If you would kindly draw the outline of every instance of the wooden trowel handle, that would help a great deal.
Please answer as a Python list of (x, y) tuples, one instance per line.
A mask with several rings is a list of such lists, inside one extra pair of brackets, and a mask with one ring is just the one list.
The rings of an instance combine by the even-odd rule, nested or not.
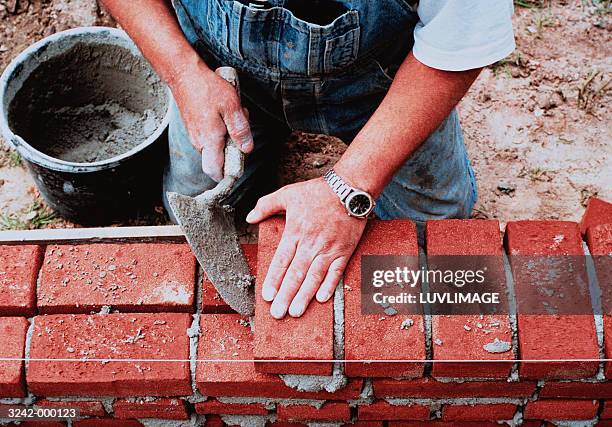
[[(236, 180), (242, 176), (244, 172), (244, 166), (246, 155), (238, 147), (232, 139), (228, 136), (226, 139), (224, 169), (224, 178), (233, 178)], [(225, 66), (216, 69), (216, 73), (235, 87), (238, 95), (240, 98), (240, 89), (238, 75), (236, 71), (233, 67)]]

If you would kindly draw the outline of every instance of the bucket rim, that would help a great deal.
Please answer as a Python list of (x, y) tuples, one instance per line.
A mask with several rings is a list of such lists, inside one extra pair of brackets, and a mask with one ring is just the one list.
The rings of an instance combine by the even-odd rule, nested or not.
[(167, 129), (170, 120), (172, 95), (168, 86), (163, 82), (167, 98), (164, 117), (153, 133), (144, 141), (127, 151), (116, 156), (100, 161), (87, 163), (66, 161), (50, 156), (35, 148), (21, 137), (13, 132), (8, 123), (8, 111), (3, 107), (9, 86), (9, 79), (20, 65), (44, 47), (70, 36), (82, 36), (89, 35), (108, 36), (108, 42), (120, 39), (132, 46), (127, 46), (133, 54), (143, 56), (141, 52), (125, 31), (117, 28), (100, 26), (89, 26), (70, 29), (58, 32), (44, 38), (32, 44), (16, 56), (5, 69), (0, 78), (0, 133), (4, 138), (9, 146), (17, 151), (25, 160), (55, 171), (75, 173), (87, 173), (110, 169), (117, 167), (125, 160), (131, 158), (157, 141)]

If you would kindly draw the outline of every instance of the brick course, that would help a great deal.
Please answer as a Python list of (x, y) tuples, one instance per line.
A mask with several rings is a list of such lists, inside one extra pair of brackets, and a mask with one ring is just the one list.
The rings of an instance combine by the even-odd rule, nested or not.
[[(60, 245), (47, 247), (48, 263), (42, 259), (43, 249), (37, 246), (12, 246), (10, 251), (34, 254), (27, 259), (43, 261), (28, 270), (31, 303), (25, 311), (0, 313), (0, 358), (30, 356), (27, 373), (23, 361), (0, 361), (0, 399), (32, 395), (36, 406), (55, 407), (78, 406), (84, 419), (72, 422), (74, 427), (127, 427), (149, 425), (140, 420), (151, 418), (160, 425), (206, 417), (206, 426), (224, 426), (220, 415), (238, 415), (275, 418), (266, 425), (278, 427), (305, 426), (309, 423), (336, 423), (351, 427), (414, 426), (493, 426), (512, 417), (524, 405), (524, 427), (554, 425), (550, 420), (590, 420), (599, 414), (599, 425), (612, 424), (610, 367), (606, 364), (606, 379), (596, 377), (599, 355), (592, 316), (518, 316), (518, 356), (522, 359), (533, 357), (537, 362), (520, 362), (518, 378), (508, 379), (512, 352), (485, 366), (480, 335), (466, 335), (464, 325), (471, 320), (485, 324), (488, 317), (432, 316), (432, 338), (426, 338), (423, 316), (412, 316), (414, 324), (407, 330), (399, 327), (406, 316), (363, 316), (360, 309), (360, 256), (366, 254), (417, 254), (415, 227), (410, 221), (372, 221), (345, 275), (345, 348), (347, 359), (412, 359), (414, 363), (347, 363), (348, 385), (337, 391), (300, 391), (286, 385), (277, 373), (331, 373), (331, 363), (311, 363), (315, 360), (333, 358), (333, 304), (313, 304), (312, 315), (302, 319), (273, 320), (268, 314), (269, 304), (259, 299), (253, 330), (248, 320), (232, 312), (213, 295), (217, 292), (203, 275), (202, 306), (196, 306), (196, 265), (187, 245), (180, 244), (124, 244)], [(515, 256), (582, 254), (582, 239), (577, 224), (558, 221), (522, 221), (508, 224), (505, 241), (519, 298), (526, 285)], [(502, 255), (498, 222), (477, 220), (441, 220), (428, 223), (426, 255)], [(102, 275), (120, 281), (120, 268), (128, 268), (131, 259), (137, 259), (137, 278), (159, 270), (159, 282), (140, 283), (123, 292), (91, 293), (69, 274)], [(259, 244), (244, 247), (259, 288), (284, 226), (278, 217), (263, 224)], [(168, 299), (138, 303), (137, 297), (152, 294), (163, 278), (184, 283), (187, 296), (179, 305)], [(592, 254), (609, 254), (610, 224), (586, 226), (586, 241)], [(609, 359), (612, 339), (611, 318), (604, 317), (604, 353)], [(442, 346), (432, 345), (433, 364), (424, 364), (427, 339), (441, 339)], [(500, 339), (511, 340), (507, 315), (499, 320)], [(123, 313), (89, 314), (107, 305)], [(200, 334), (191, 328), (194, 313), (199, 313)], [(43, 303), (50, 292), (57, 292), (58, 300), (52, 304)], [(0, 271), (17, 271), (17, 261), (10, 261)], [(58, 426), (64, 422), (25, 423), (19, 425)], [(442, 360), (458, 358), (474, 361), (448, 364)], [(35, 315), (30, 335), (26, 315)], [(37, 276), (42, 278), (37, 300), (35, 283)], [(571, 359), (567, 362), (546, 362), (547, 358)], [(601, 264), (595, 263), (601, 287)], [(42, 287), (43, 277), (54, 287)], [(589, 362), (571, 361), (578, 358), (594, 359)], [(265, 357), (279, 362), (262, 364)], [(0, 301), (7, 286), (0, 285)], [(193, 396), (193, 386), (202, 394)], [(288, 358), (304, 362), (289, 363)]]

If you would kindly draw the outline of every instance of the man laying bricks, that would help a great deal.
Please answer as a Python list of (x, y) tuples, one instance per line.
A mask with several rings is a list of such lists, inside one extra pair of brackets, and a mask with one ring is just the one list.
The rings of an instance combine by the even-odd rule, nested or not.
[[(245, 172), (228, 201), (233, 204), (264, 193), (263, 178), (275, 167), (279, 148), (292, 130), (334, 135), (351, 145), (326, 176), (287, 186), (260, 198), (246, 220), (255, 224), (272, 215), (285, 212), (286, 228), (263, 285), (263, 298), (271, 302), (272, 317), (301, 316), (314, 296), (320, 303), (330, 299), (348, 261), (360, 239), (371, 211), (382, 219), (409, 218), (421, 224), (428, 219), (469, 217), (476, 199), (475, 178), (468, 159), (455, 107), (484, 67), (507, 56), (514, 48), (511, 0), (422, 0), (419, 5), (409, 0), (175, 0), (171, 3), (164, 0), (104, 0), (104, 4), (129, 34), (169, 86), (175, 99), (174, 116), (169, 128), (170, 161), (165, 174), (164, 190), (193, 196), (213, 187), (222, 176), (226, 133), (249, 155)], [(212, 71), (220, 66), (233, 66), (240, 75), (242, 102), (230, 85)]]

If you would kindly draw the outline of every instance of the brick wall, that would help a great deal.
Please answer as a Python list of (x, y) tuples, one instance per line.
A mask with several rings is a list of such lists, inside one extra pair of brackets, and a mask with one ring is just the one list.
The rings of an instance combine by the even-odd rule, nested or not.
[[(28, 422), (20, 426), (152, 426), (225, 425), (286, 427), (311, 425), (358, 426), (495, 426), (501, 420), (532, 427), (583, 421), (588, 425), (612, 425), (612, 320), (609, 316), (477, 315), (445, 316), (413, 315), (364, 316), (360, 310), (360, 255), (391, 254), (421, 256), (422, 262), (436, 255), (584, 254), (585, 249), (598, 256), (612, 255), (612, 205), (594, 199), (581, 224), (559, 221), (522, 221), (509, 223), (502, 235), (497, 221), (471, 220), (430, 221), (426, 228), (426, 248), (418, 248), (415, 227), (410, 221), (372, 221), (345, 273), (344, 285), (327, 304), (313, 303), (302, 319), (273, 320), (267, 313), (269, 304), (258, 297), (255, 319), (242, 318), (223, 303), (185, 244), (97, 244), (34, 246), (0, 246), (0, 406), (79, 407), (81, 418), (70, 422)], [(244, 246), (259, 289), (284, 226), (278, 217), (261, 225), (259, 244)], [(611, 304), (609, 263), (596, 262), (594, 266), (602, 292), (601, 305)], [(519, 265), (508, 263), (497, 266), (513, 277), (516, 297), (529, 290)], [(483, 346), (495, 339), (513, 344), (508, 351), (491, 354)], [(592, 304), (587, 296), (581, 304)]]

